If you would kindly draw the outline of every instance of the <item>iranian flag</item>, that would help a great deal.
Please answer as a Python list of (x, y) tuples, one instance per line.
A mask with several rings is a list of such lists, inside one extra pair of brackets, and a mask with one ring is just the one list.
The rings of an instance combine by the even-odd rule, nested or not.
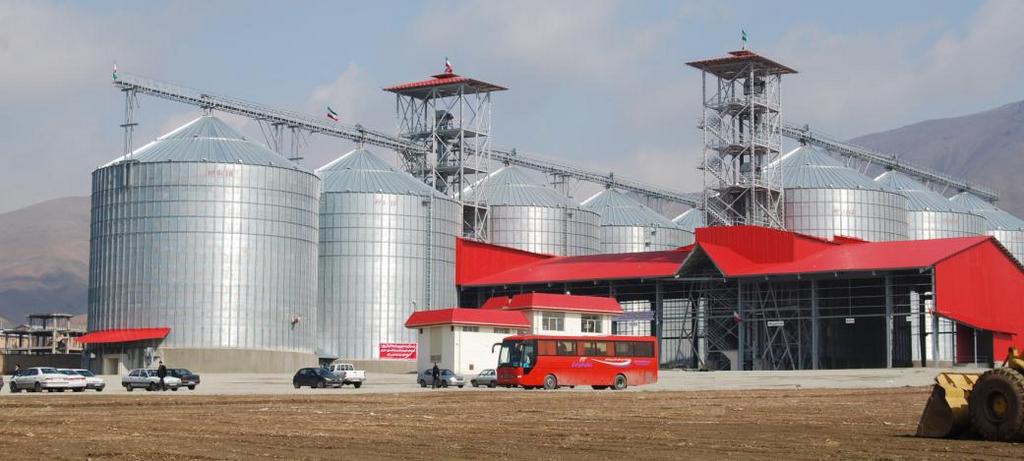
[(327, 108), (327, 112), (326, 117), (336, 122), (340, 121), (339, 120), (338, 113), (328, 106)]

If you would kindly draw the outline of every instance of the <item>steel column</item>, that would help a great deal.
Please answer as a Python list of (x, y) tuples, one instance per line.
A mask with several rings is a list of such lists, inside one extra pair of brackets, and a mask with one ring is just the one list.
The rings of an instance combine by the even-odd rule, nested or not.
[(812, 280), (811, 285), (811, 369), (819, 369), (819, 343), (820, 339), (819, 316), (819, 305), (818, 284), (818, 280)]
[(885, 275), (885, 329), (886, 351), (886, 368), (893, 368), (893, 312), (894, 308), (893, 303), (893, 298), (892, 275)]

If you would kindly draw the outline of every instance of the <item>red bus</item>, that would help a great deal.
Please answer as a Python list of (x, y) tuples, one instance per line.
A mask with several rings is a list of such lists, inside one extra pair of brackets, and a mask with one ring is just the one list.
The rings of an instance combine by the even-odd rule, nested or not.
[(501, 347), (497, 372), (497, 384), (508, 387), (520, 386), (526, 389), (537, 388), (553, 389), (565, 386), (589, 385), (596, 389), (624, 389), (629, 385), (639, 385), (657, 382), (658, 364), (656, 338), (651, 336), (565, 336), (519, 335), (504, 338)]

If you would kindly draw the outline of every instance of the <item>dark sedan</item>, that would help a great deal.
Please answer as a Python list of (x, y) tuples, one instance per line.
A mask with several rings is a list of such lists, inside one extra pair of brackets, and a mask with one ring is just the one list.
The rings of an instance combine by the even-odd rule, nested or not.
[(297, 389), (303, 386), (308, 386), (312, 388), (320, 388), (331, 387), (338, 388), (342, 386), (342, 380), (336, 375), (332, 373), (327, 369), (323, 368), (315, 368), (311, 367), (298, 370), (293, 378), (293, 386)]
[(200, 383), (200, 376), (187, 369), (181, 368), (169, 368), (167, 371), (169, 375), (181, 379), (181, 387), (186, 387), (190, 390), (194, 390), (196, 386)]

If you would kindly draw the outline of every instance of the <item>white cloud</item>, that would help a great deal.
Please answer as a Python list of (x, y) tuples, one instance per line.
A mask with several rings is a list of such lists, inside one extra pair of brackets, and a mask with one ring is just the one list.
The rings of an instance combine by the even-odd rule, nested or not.
[(838, 135), (851, 137), (872, 131), (888, 129), (924, 118), (934, 118), (968, 113), (1005, 103), (1006, 92), (1021, 81), (1024, 71), (1024, 28), (1019, 27), (1019, 18), (1024, 17), (1024, 2), (991, 1), (982, 5), (971, 18), (964, 33), (948, 32), (948, 26), (931, 22), (901, 25), (890, 30), (843, 34), (833, 33), (821, 26), (794, 27), (764, 52), (798, 69), (800, 74), (786, 77), (783, 86), (785, 118), (798, 123), (807, 123)]

